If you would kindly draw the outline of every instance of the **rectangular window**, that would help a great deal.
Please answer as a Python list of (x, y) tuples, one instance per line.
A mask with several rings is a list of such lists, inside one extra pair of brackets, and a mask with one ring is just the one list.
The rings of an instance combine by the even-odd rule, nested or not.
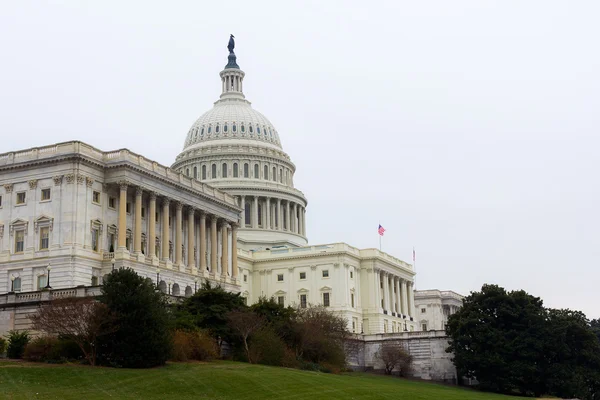
[(351, 297), (350, 295), (351, 301), (351, 307), (354, 308), (355, 306), (355, 302), (354, 293), (351, 293)]
[(144, 218), (146, 217), (146, 211), (145, 207), (142, 207), (141, 210), (141, 217)]
[(41, 190), (41, 201), (46, 201), (50, 200), (51, 194), (51, 189), (49, 188), (45, 188)]
[(277, 281), (279, 282), (283, 282), (284, 280), (284, 275), (282, 274), (278, 274), (277, 277)]
[(25, 204), (26, 198), (26, 192), (20, 192), (18, 193), (17, 194), (17, 199), (16, 203), (17, 205), (21, 204)]
[(40, 290), (46, 287), (47, 283), (47, 276), (45, 275), (39, 275), (37, 281), (37, 286), (38, 290)]
[(15, 253), (22, 253), (24, 250), (24, 230), (20, 230), (15, 232)]
[(247, 282), (247, 277), (249, 277), (245, 274), (244, 273), (243, 280), (245, 282)]
[(323, 270), (322, 273), (322, 277), (324, 278), (328, 278), (329, 276), (329, 271), (327, 270)]
[(353, 279), (353, 271), (350, 271), (350, 279)]
[(284, 296), (278, 296), (278, 305), (283, 306), (284, 306)]
[(355, 333), (356, 331), (356, 323), (353, 319), (352, 324), (352, 332)]
[(114, 197), (109, 197), (108, 203), (108, 207), (112, 209), (116, 209), (116, 198)]
[(96, 191), (93, 191), (92, 200), (92, 202), (96, 204), (100, 204), (100, 192)]
[(2, 206), (2, 197), (0, 194), (0, 209)]
[(306, 308), (307, 306), (307, 295), (305, 294), (301, 294), (300, 297), (300, 307), (302, 308)]
[(21, 278), (17, 278), (12, 282), (13, 290), (15, 292), (21, 292)]
[(131, 204), (132, 203), (128, 202), (126, 204), (126, 213), (130, 214), (131, 212)]
[(159, 222), (159, 214), (157, 211), (155, 214), (155, 222)]
[(328, 292), (324, 293), (323, 294), (323, 306), (325, 307), (329, 307), (330, 305), (330, 293), (326, 293)]
[(421, 308), (421, 313), (426, 313), (426, 308)]
[(427, 331), (427, 324), (422, 324), (422, 331)]
[(44, 227), (40, 228), (40, 245), (39, 249), (42, 250), (47, 250), (49, 247), (49, 227)]
[(306, 278), (306, 272), (300, 272), (300, 274), (299, 275), (301, 280), (305, 280)]
[(99, 280), (97, 276), (92, 276), (91, 281), (91, 286), (98, 286), (99, 282)]
[(97, 228), (93, 228), (91, 232), (91, 246), (93, 251), (98, 251), (99, 246), (98, 245), (99, 235), (99, 231)]

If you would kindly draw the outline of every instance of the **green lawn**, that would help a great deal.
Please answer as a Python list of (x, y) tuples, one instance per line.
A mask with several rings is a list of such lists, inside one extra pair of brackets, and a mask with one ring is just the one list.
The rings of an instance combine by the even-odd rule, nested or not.
[(518, 398), (490, 394), (440, 385), (412, 381), (396, 378), (359, 373), (336, 375), (231, 362), (172, 364), (162, 368), (143, 370), (96, 368), (71, 365), (50, 365), (0, 361), (0, 399), (141, 399), (145, 400), (160, 399), (242, 399), (246, 400), (281, 399), (309, 400), (328, 399), (381, 399), (440, 400), (445, 399), (468, 400), (500, 399), (513, 400)]

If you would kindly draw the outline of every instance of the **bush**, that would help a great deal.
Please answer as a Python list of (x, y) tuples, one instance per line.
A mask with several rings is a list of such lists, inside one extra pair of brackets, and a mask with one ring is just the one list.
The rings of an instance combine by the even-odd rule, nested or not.
[(283, 341), (275, 332), (271, 327), (264, 327), (256, 332), (252, 337), (250, 342), (249, 351), (253, 360), (257, 363), (266, 365), (279, 366), (283, 366), (286, 360), (287, 347)]
[(83, 358), (83, 354), (78, 345), (71, 340), (53, 337), (51, 336), (43, 336), (35, 339), (26, 345), (23, 358), (29, 361), (40, 362), (50, 362), (54, 363), (63, 362), (71, 360), (79, 360)]
[(3, 355), (5, 353), (7, 346), (7, 342), (4, 338), (0, 337), (0, 355)]
[(173, 342), (171, 360), (176, 361), (186, 361), (190, 360), (205, 361), (211, 360), (217, 358), (219, 354), (219, 350), (217, 345), (213, 338), (205, 331), (201, 330), (191, 331), (176, 330), (173, 335)]
[(19, 332), (14, 330), (9, 332), (9, 336), (8, 337), (9, 341), (7, 349), (7, 354), (8, 358), (17, 359), (22, 358), (25, 348), (30, 339), (28, 331)]

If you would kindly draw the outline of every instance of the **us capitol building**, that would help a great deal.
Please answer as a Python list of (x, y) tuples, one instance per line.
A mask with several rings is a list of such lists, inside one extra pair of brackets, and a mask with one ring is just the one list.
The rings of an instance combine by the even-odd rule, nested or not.
[(281, 304), (305, 307), (309, 304), (323, 304), (347, 318), (349, 329), (357, 333), (374, 334), (421, 330), (422, 325), (415, 315), (413, 266), (378, 249), (359, 249), (344, 243), (308, 245), (306, 224), (307, 198), (294, 185), (295, 166), (283, 148), (278, 131), (264, 115), (252, 108), (243, 91), (245, 74), (239, 67), (231, 43), (228, 63), (220, 75), (222, 93), (212, 108), (199, 117), (185, 136), (183, 150), (169, 168), (126, 149), (104, 151), (78, 141), (74, 141), (0, 154), (0, 294), (29, 297), (45, 288), (73, 290), (101, 285), (104, 276), (114, 268), (128, 267), (157, 283), (161, 290), (175, 296), (190, 296), (205, 281), (242, 295), (250, 305), (262, 296), (272, 297)]

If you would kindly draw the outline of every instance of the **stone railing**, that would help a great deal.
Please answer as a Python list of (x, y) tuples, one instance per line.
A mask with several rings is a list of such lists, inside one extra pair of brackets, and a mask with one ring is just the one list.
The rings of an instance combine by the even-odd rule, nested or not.
[(429, 331), (409, 331), (389, 333), (371, 334), (366, 334), (363, 336), (365, 340), (371, 341), (376, 340), (382, 340), (405, 339), (415, 339), (432, 338), (447, 337), (445, 330), (431, 330)]
[(41, 147), (33, 148), (16, 152), (12, 152), (0, 154), (0, 166), (8, 165), (30, 161), (69, 155), (70, 154), (81, 154), (89, 157), (101, 162), (111, 164), (126, 162), (138, 166), (179, 184), (210, 196), (222, 201), (230, 205), (238, 207), (233, 196), (212, 187), (182, 174), (169, 168), (126, 149), (122, 149), (108, 152), (104, 152), (94, 147), (82, 142), (76, 141), (72, 141)]
[(100, 295), (100, 286), (90, 286), (88, 287), (80, 287), (64, 289), (52, 289), (39, 291), (19, 293), (6, 293), (0, 295), (0, 305), (17, 305), (27, 303), (31, 303), (47, 301), (54, 299), (70, 297), (79, 297), (96, 296)]

